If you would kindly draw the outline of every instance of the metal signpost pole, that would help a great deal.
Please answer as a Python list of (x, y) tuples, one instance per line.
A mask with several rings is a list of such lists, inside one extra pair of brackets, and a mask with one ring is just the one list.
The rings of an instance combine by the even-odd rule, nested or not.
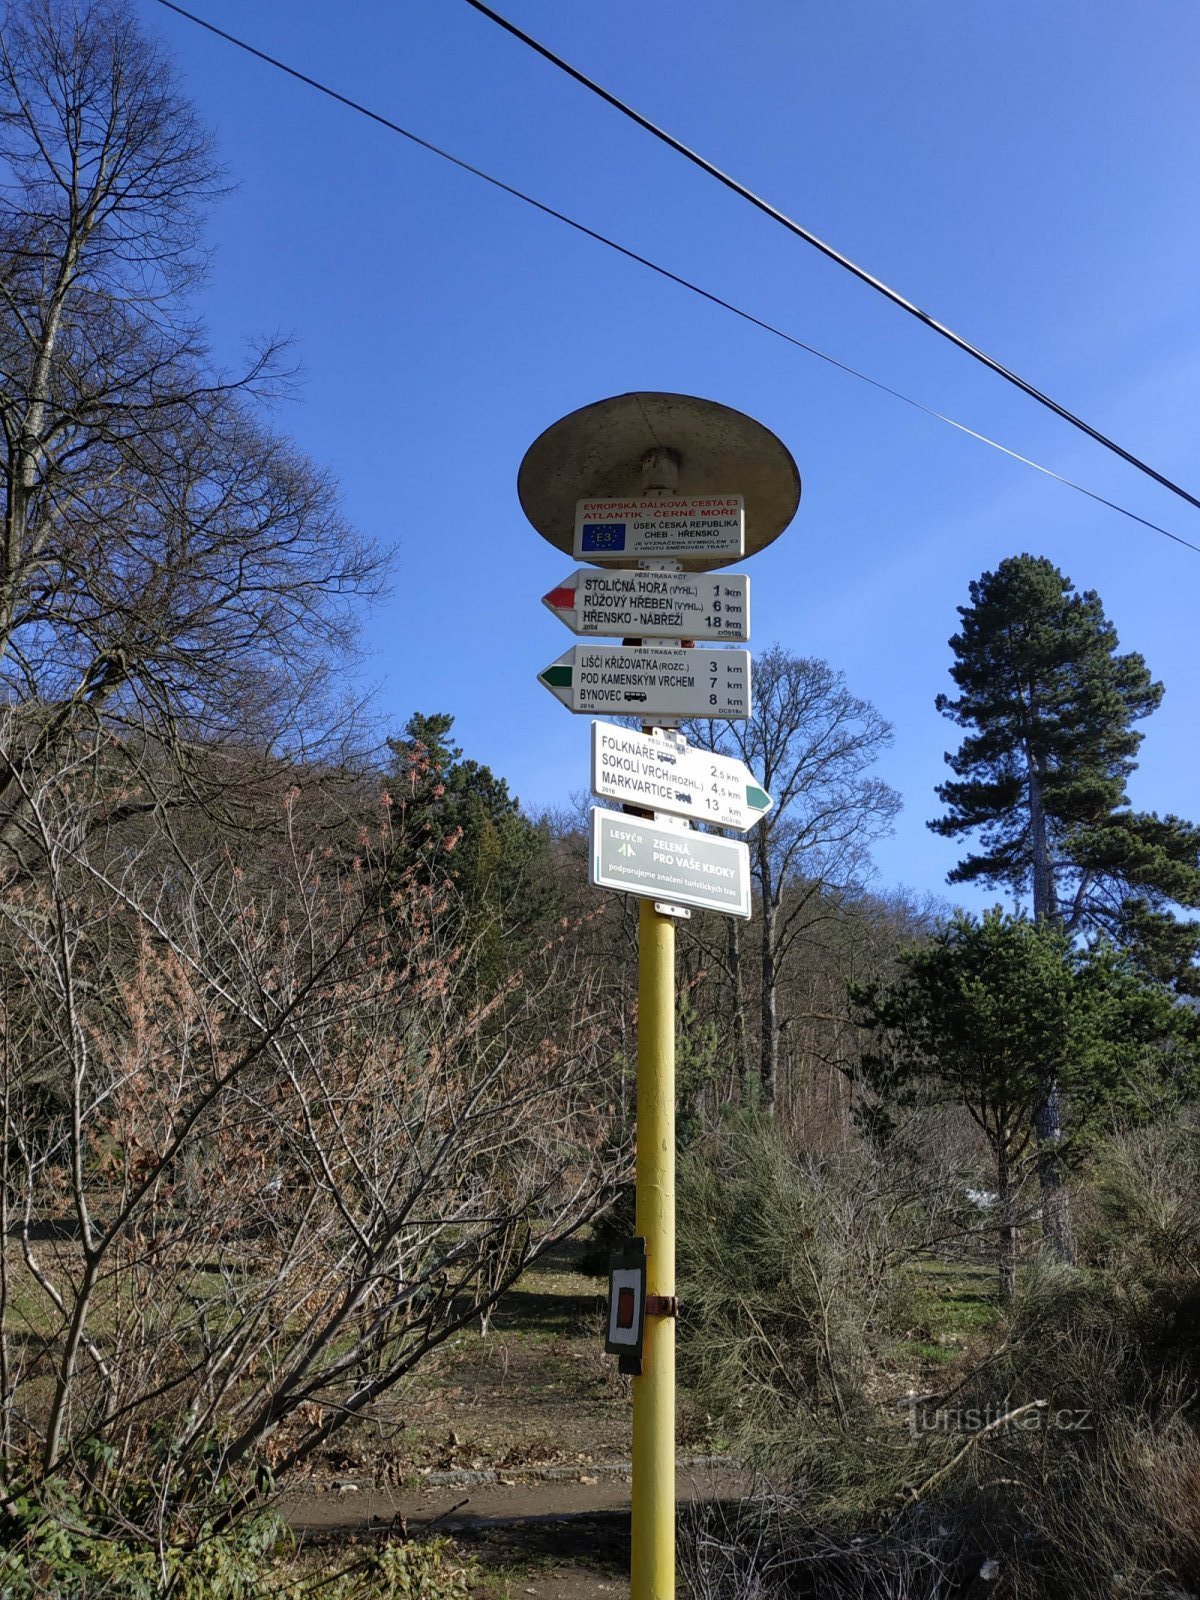
[(632, 1600), (670, 1600), (674, 1590), (675, 1470), (675, 1323), (673, 1314), (675, 1292), (675, 920), (657, 911), (652, 900), (640, 901), (638, 964), (636, 1231), (645, 1241), (647, 1264), (646, 1305), (642, 1374), (633, 1378), (632, 1459)]
[[(647, 1268), (642, 1366), (632, 1382), (631, 1600), (673, 1600), (675, 1589), (675, 1331), (675, 935), (674, 918), (647, 898), (639, 905), (635, 1205), (636, 1233), (645, 1240)], [(651, 450), (642, 457), (642, 492), (656, 497), (678, 487), (678, 458), (673, 450)]]
[(749, 590), (745, 578), (695, 579), (767, 546), (789, 525), (800, 499), (800, 476), (786, 447), (760, 423), (715, 402), (668, 393), (642, 392), (610, 398), (572, 413), (545, 430), (525, 454), (518, 479), (518, 496), (531, 523), (554, 547), (602, 568), (606, 577), (579, 570), (543, 599), (576, 634), (621, 633), (623, 646), (577, 646), (538, 675), (545, 686), (576, 714), (639, 714), (643, 735), (610, 726), (593, 737), (593, 787), (625, 807), (625, 814), (593, 810), (590, 882), (639, 897), (636, 1206), (637, 1236), (612, 1260), (607, 1348), (633, 1376), (632, 1600), (673, 1600), (675, 1515), (675, 917), (691, 915), (688, 906), (744, 917), (750, 916), (749, 860), (745, 844), (694, 830), (687, 818), (743, 832), (759, 820), (772, 801), (741, 763), (716, 754), (701, 761), (678, 734), (663, 732), (680, 718), (746, 719), (751, 713), (751, 663), (747, 652), (687, 648), (694, 641), (747, 639)]

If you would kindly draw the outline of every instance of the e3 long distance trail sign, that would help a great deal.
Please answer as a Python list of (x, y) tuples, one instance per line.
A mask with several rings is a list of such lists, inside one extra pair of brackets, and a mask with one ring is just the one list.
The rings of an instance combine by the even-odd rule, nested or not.
[(744, 501), (740, 495), (713, 495), (702, 497), (664, 497), (591, 499), (576, 501), (573, 556), (595, 562), (661, 558), (680, 559), (688, 557), (730, 559), (744, 554)]
[(636, 715), (646, 719), (656, 716), (747, 720), (751, 713), (749, 652), (744, 650), (673, 647), (634, 647), (576, 645), (539, 674), (540, 681), (575, 714), (603, 713)]
[(591, 788), (601, 798), (687, 817), (696, 821), (744, 832), (754, 826), (774, 803), (741, 760), (688, 746), (682, 736), (661, 730), (648, 733), (621, 728), (599, 720), (592, 725)]
[(749, 639), (749, 580), (745, 575), (673, 573), (656, 571), (586, 569), (580, 568), (543, 597), (543, 603), (575, 634), (740, 641)]

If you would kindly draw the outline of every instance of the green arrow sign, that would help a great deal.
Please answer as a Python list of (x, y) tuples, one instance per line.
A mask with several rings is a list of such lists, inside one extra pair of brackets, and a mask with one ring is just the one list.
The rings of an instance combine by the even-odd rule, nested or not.
[(600, 797), (718, 827), (746, 831), (757, 825), (772, 805), (771, 798), (742, 760), (688, 745), (683, 735), (664, 730), (640, 732), (597, 720), (593, 725), (592, 750), (592, 789)]

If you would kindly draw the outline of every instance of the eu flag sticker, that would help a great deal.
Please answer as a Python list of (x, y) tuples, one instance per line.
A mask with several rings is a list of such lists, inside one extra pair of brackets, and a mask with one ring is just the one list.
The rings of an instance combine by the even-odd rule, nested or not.
[(623, 551), (625, 547), (626, 527), (624, 522), (604, 523), (588, 523), (584, 522), (581, 531), (581, 552), (594, 552)]

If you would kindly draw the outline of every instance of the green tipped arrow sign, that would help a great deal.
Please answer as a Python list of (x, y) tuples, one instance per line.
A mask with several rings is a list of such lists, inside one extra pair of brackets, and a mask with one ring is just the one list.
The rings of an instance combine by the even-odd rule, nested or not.
[(632, 715), (648, 721), (656, 717), (692, 717), (742, 721), (750, 716), (751, 665), (749, 651), (719, 647), (695, 648), (657, 644), (639, 647), (576, 645), (539, 674), (540, 681), (573, 712), (587, 714)]
[(772, 799), (741, 760), (689, 746), (683, 736), (668, 730), (640, 732), (597, 721), (592, 730), (592, 790), (599, 797), (742, 832), (752, 828), (772, 806)]

